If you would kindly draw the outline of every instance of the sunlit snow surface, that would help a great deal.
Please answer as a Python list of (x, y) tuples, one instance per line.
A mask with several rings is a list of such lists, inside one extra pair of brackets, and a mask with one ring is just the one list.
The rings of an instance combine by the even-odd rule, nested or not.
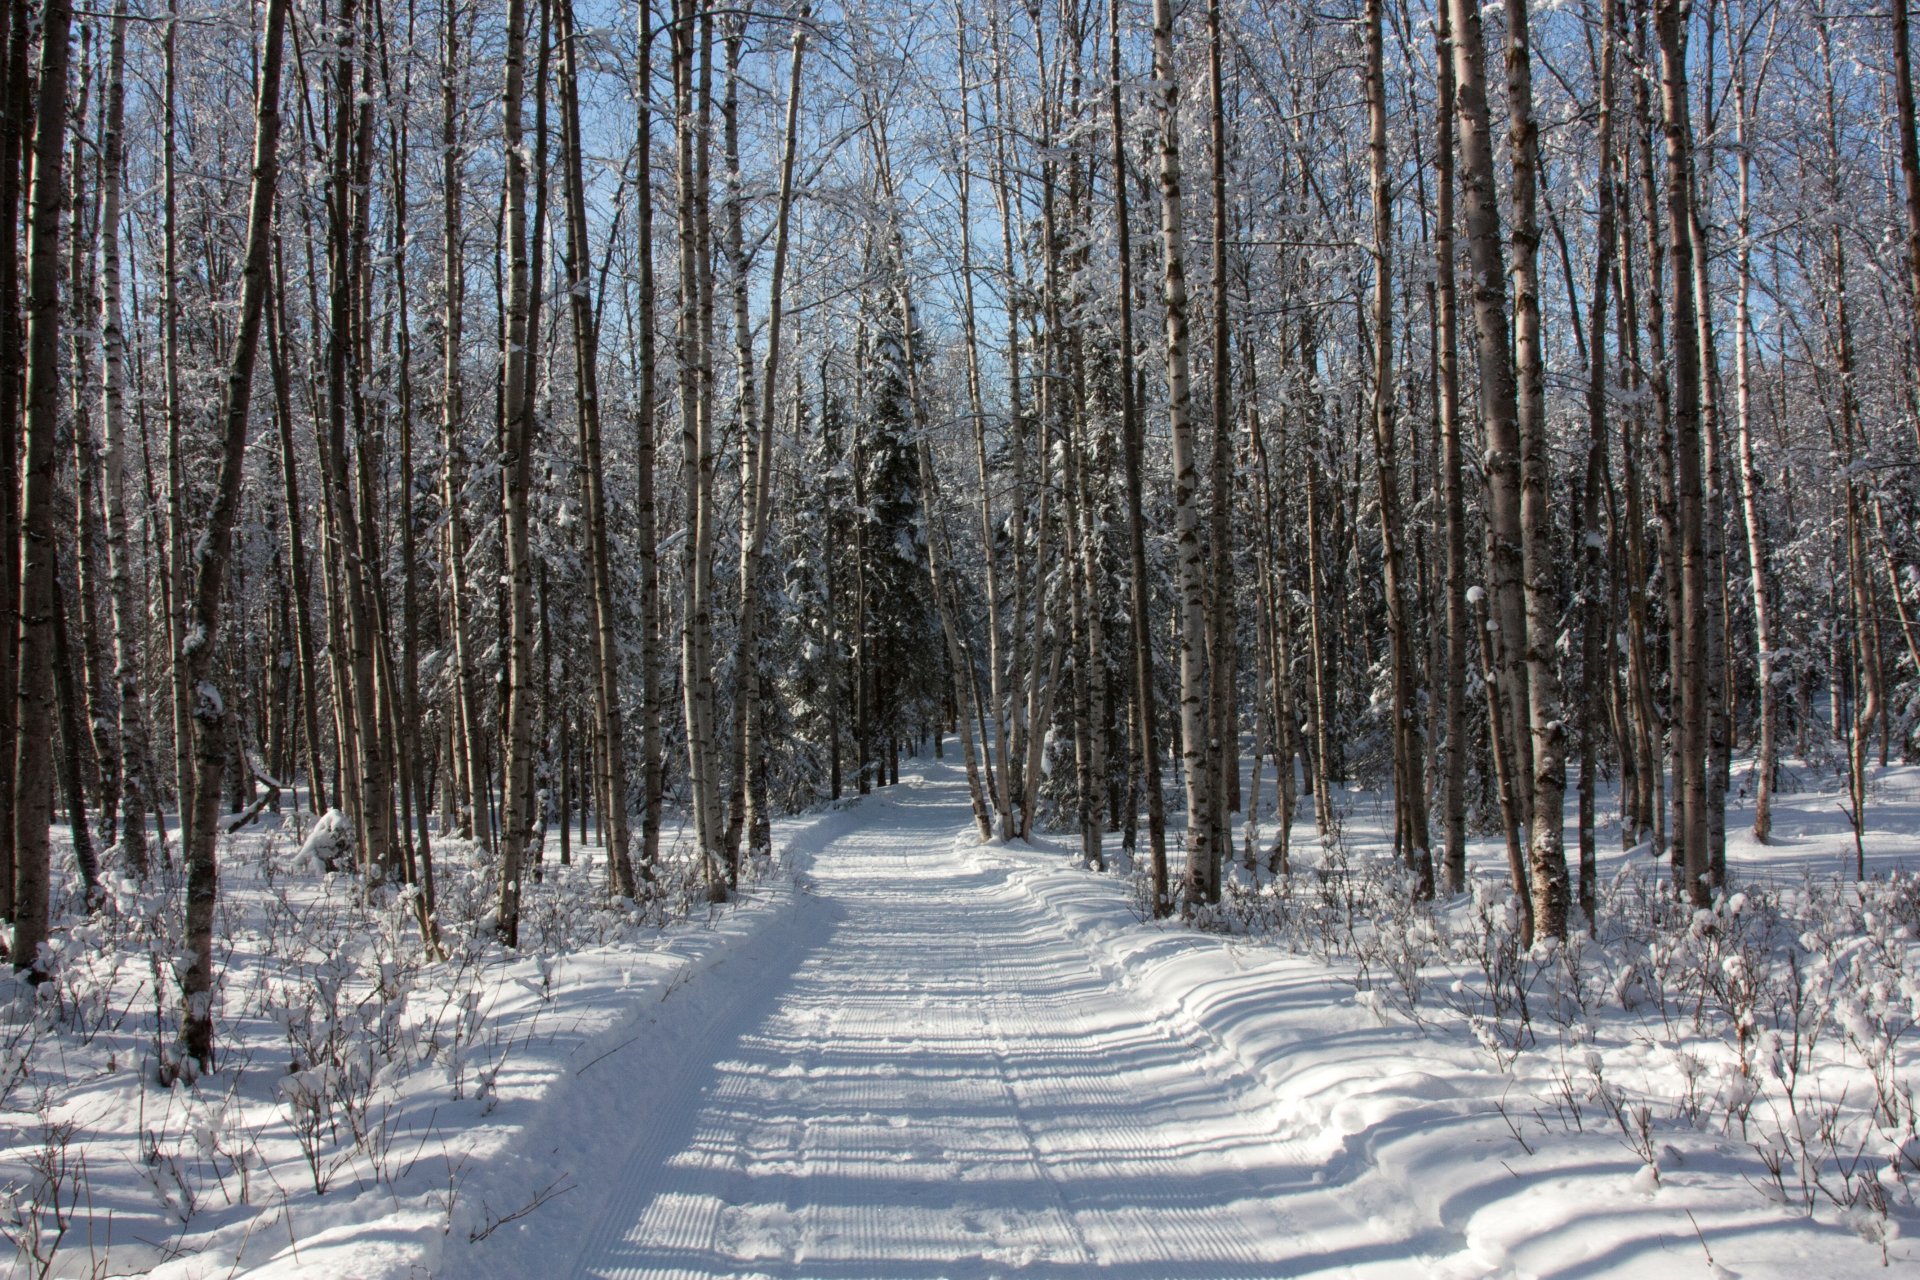
[[(1119, 884), (1073, 868), (1065, 850), (977, 845), (958, 775), (935, 768), (925, 782), (868, 798), (816, 852), (782, 944), (747, 965), (717, 967), (678, 1015), (661, 1014), (661, 1041), (619, 1078), (573, 1100), (632, 1131), (624, 1140), (576, 1123), (577, 1148), (537, 1141), (556, 1165), (575, 1156), (581, 1190), (471, 1247), (451, 1236), (443, 1276), (899, 1277), (1641, 1276), (1710, 1274), (1704, 1235), (1720, 1274), (1790, 1277), (1880, 1273), (1880, 1255), (1828, 1212), (1818, 1222), (1768, 1202), (1747, 1179), (1754, 1159), (1736, 1135), (1670, 1134), (1658, 1187), (1594, 1112), (1584, 1133), (1532, 1119), (1543, 1084), (1500, 1075), (1457, 1030), (1428, 1033), (1355, 1005), (1352, 985), (1322, 964), (1265, 947), (1138, 923)], [(1495, 1104), (1514, 1113), (1531, 1150), (1517, 1143)], [(1896, 1239), (1894, 1268), (1915, 1255)]]
[[(1742, 1134), (1722, 1103), (1724, 1040), (1690, 1031), (1688, 1014), (1594, 999), (1586, 1043), (1541, 1020), (1536, 1042), (1498, 1066), (1448, 1006), (1438, 971), (1417, 1016), (1356, 990), (1354, 960), (1292, 954), (1277, 942), (1140, 921), (1127, 878), (1080, 869), (1076, 839), (982, 846), (973, 835), (964, 779), (952, 765), (912, 761), (905, 785), (775, 826), (777, 861), (736, 905), (659, 925), (605, 918), (598, 846), (528, 889), (539, 938), (565, 938), (561, 953), (514, 955), (482, 939), (462, 964), (403, 964), (404, 995), (374, 998), (373, 960), (419, 946), (403, 909), (367, 916), (354, 878), (266, 868), (293, 848), (286, 834), (242, 834), (224, 852), (222, 1072), (171, 1094), (143, 1081), (152, 1034), (146, 956), (127, 942), (69, 936), (69, 991), (95, 990), (114, 1020), (91, 1040), (69, 1030), (39, 1042), (33, 1075), (13, 1090), (0, 1169), (24, 1205), (44, 1130), (35, 1108), (73, 1124), (88, 1194), (54, 1273), (474, 1280), (663, 1276), (856, 1280), (1065, 1276), (1190, 1280), (1308, 1276), (1808, 1278), (1916, 1273), (1920, 1221), (1907, 1180), (1888, 1179), (1886, 1219), (1772, 1200), (1753, 1141), (1784, 1115), (1770, 1100)], [(351, 957), (349, 1057), (391, 1032), (368, 1093), (383, 1155), (377, 1164), (337, 1119), (322, 1149), (330, 1189), (316, 1196), (282, 1096), (290, 1050), (276, 1010), (342, 957)], [(1830, 777), (1792, 778), (1764, 850), (1730, 817), (1730, 856), (1747, 886), (1845, 872), (1853, 844)], [(1920, 860), (1920, 769), (1892, 768), (1875, 779), (1866, 846), (1873, 869)], [(1592, 1097), (1566, 1102), (1595, 1054), (1610, 1085), (1652, 1111), (1658, 1180)], [(443, 910), (462, 897), (468, 917), (491, 902), (482, 854), (440, 841)], [(1378, 844), (1389, 809), (1375, 792), (1338, 797), (1356, 859)], [(1664, 874), (1604, 831), (1602, 881)], [(1821, 1088), (1865, 1076), (1829, 1025)], [(1298, 893), (1315, 892), (1312, 814), (1294, 825)], [(1475, 871), (1497, 900), (1504, 852), (1486, 839), (1473, 846)], [(1899, 1081), (1920, 1085), (1920, 1031), (1894, 1046)], [(1687, 1089), (1705, 1099), (1692, 1122), (1679, 1116)], [(1599, 989), (1621, 956), (1589, 970)], [(1875, 1221), (1892, 1234), (1882, 1268)], [(455, 1034), (470, 1002), (477, 1030)]]
[(712, 1071), (687, 1080), (664, 1110), (665, 1125), (626, 1164), (602, 1222), (581, 1254), (576, 1274), (593, 1276), (1067, 1274), (1270, 1274), (1285, 1261), (1358, 1262), (1382, 1256), (1371, 1231), (1325, 1196), (1301, 1199), (1320, 1163), (1283, 1137), (1272, 1095), (1189, 1025), (1147, 1011), (993, 859), (955, 851), (952, 788), (930, 787), (871, 804), (868, 822), (815, 860), (813, 923), (785, 981), (772, 981), (714, 1030)]

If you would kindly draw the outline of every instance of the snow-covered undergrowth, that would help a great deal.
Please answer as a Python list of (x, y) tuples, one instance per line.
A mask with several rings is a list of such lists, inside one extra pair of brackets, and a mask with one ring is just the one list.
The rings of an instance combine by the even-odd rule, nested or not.
[[(1167, 1016), (1187, 1020), (1263, 1078), (1281, 1100), (1294, 1135), (1321, 1145), (1329, 1181), (1350, 1182), (1358, 1203), (1432, 1241), (1436, 1268), (1450, 1274), (1650, 1273), (1653, 1265), (1748, 1275), (1856, 1274), (1920, 1259), (1913, 1237), (1920, 1228), (1920, 875), (1896, 864), (1920, 849), (1905, 829), (1883, 834), (1867, 880), (1837, 871), (1840, 844), (1819, 834), (1766, 851), (1735, 837), (1733, 882), (1711, 911), (1694, 912), (1673, 900), (1664, 864), (1641, 854), (1611, 856), (1604, 870), (1597, 934), (1523, 950), (1518, 909), (1488, 849), (1477, 849), (1472, 891), (1449, 902), (1414, 904), (1403, 867), (1366, 844), (1366, 831), (1315, 849), (1307, 817), (1290, 878), (1238, 874), (1203, 934), (1141, 921), (1147, 891), (1139, 874), (1117, 884), (1013, 847), (985, 850), (1095, 951), (1114, 976)], [(1802, 797), (1812, 813), (1832, 797)]]
[(5, 978), (0, 991), (0, 1226), (14, 1247), (3, 1275), (224, 1276), (255, 1268), (318, 1275), (404, 1274), (429, 1268), (448, 1232), (482, 1235), (571, 1189), (567, 1178), (497, 1177), (503, 1153), (563, 1093), (580, 1086), (620, 1094), (626, 1082), (593, 1075), (643, 1010), (667, 1000), (696, 971), (720, 962), (781, 916), (811, 823), (779, 827), (775, 864), (759, 866), (737, 904), (711, 908), (688, 858), (666, 859), (650, 901), (609, 903), (601, 848), (576, 846), (573, 865), (557, 864), (552, 834), (541, 874), (525, 886), (519, 951), (508, 951), (493, 938), (497, 880), (491, 859), (468, 842), (434, 841), (444, 957), (429, 957), (404, 891), (368, 892), (360, 878), (321, 871), (303, 830), (254, 830), (223, 839), (221, 899), (216, 931), (218, 1070), (189, 1084), (158, 1085), (179, 1022), (177, 964), (184, 964), (181, 876), (163, 871), (143, 883), (115, 876), (106, 908), (89, 916), (72, 883), (61, 899), (53, 979), (37, 987)]

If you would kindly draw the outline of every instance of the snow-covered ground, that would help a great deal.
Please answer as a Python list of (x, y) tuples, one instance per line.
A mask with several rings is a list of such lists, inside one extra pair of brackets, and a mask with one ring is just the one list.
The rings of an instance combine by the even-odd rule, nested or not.
[(1302, 816), (1291, 885), (1239, 883), (1213, 933), (1139, 919), (1135, 881), (1078, 868), (1071, 847), (978, 845), (958, 772), (932, 763), (904, 785), (777, 829), (780, 856), (739, 906), (662, 920), (599, 909), (590, 868), (556, 869), (528, 894), (532, 958), (510, 959), (480, 929), (491, 886), (482, 857), (442, 845), (443, 911), (474, 929), (450, 960), (425, 961), (403, 905), (367, 907), (354, 881), (284, 870), (287, 837), (241, 836), (227, 853), (223, 1069), (191, 1090), (153, 1087), (155, 957), (168, 954), (166, 889), (123, 890), (119, 911), (70, 939), (57, 999), (18, 991), (0, 1037), (11, 1233), (42, 1249), (65, 1218), (54, 1274), (337, 1276), (1120, 1277), (1854, 1275), (1915, 1266), (1920, 1143), (1913, 1135), (1920, 883), (1888, 870), (1920, 849), (1920, 772), (1887, 770), (1869, 800), (1871, 888), (1844, 883), (1853, 840), (1831, 790), (1782, 797), (1773, 847), (1753, 847), (1736, 812), (1729, 854), (1746, 894), (1702, 921), (1665, 908), (1657, 866), (1604, 840), (1602, 937), (1555, 954), (1517, 952), (1494, 847), (1475, 846), (1478, 892), (1434, 914), (1400, 907), (1392, 867), (1368, 850), (1383, 811), (1369, 794), (1343, 797), (1346, 849), (1324, 856)]

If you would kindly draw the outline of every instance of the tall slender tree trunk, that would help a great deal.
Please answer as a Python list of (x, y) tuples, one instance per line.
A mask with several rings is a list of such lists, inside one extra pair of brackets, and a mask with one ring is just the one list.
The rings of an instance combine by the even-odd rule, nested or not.
[[(384, 90), (401, 105), (389, 124), (391, 184), (394, 325), (395, 405), (398, 418), (398, 511), (401, 585), (400, 672), (387, 683), (395, 735), (394, 758), (401, 797), (401, 839), (408, 852), (402, 870), (408, 884), (415, 889), (411, 904), (428, 955), (441, 953), (428, 811), (430, 804), (426, 783), (431, 739), (423, 734), (419, 682), (419, 633), (413, 437), (414, 412), (408, 260), (408, 159), (406, 147), (412, 74), (394, 85), (386, 51), (391, 43), (382, 23), (380, 28)], [(411, 20), (405, 36), (410, 43), (414, 35)]]
[[(1865, 443), (1859, 404), (1845, 233), (1837, 219), (1831, 226), (1829, 246), (1831, 350), (1839, 395), (1837, 437), (1843, 507), (1842, 529), (1846, 600), (1851, 613), (1853, 707), (1848, 733), (1850, 812), (1858, 878), (1865, 878), (1864, 845), (1868, 761), (1872, 732), (1884, 709), (1875, 598), (1867, 551), (1864, 483), (1857, 468)], [(1824, 81), (1824, 123), (1829, 200), (1841, 201), (1841, 147), (1830, 17), (1822, 14), (1817, 23)], [(1831, 663), (1831, 678), (1838, 684), (1846, 663)], [(1839, 699), (1835, 698), (1835, 729), (1839, 729)]]
[(1484, 37), (1480, 9), (1470, 0), (1448, 0), (1453, 37), (1459, 132), (1460, 177), (1465, 196), (1464, 216), (1479, 367), (1479, 410), (1485, 437), (1489, 610), (1495, 661), (1492, 671), (1518, 821), (1530, 829), (1532, 822), (1527, 676), (1524, 664), (1526, 625), (1523, 573), (1520, 433), (1495, 170), (1492, 128), (1487, 98)]
[(1728, 597), (1726, 580), (1724, 464), (1719, 397), (1719, 368), (1709, 281), (1710, 256), (1703, 193), (1697, 189), (1690, 195), (1690, 232), (1694, 261), (1693, 278), (1701, 369), (1700, 410), (1702, 490), (1702, 547), (1705, 594), (1703, 647), (1707, 719), (1705, 741), (1705, 816), (1709, 874), (1715, 890), (1724, 885), (1726, 877), (1725, 804), (1731, 767), (1732, 727), (1726, 629)]
[(1520, 465), (1520, 514), (1526, 624), (1525, 655), (1531, 774), (1526, 779), (1530, 817), (1529, 862), (1536, 930), (1564, 939), (1569, 907), (1568, 872), (1564, 849), (1564, 815), (1566, 731), (1555, 641), (1560, 631), (1559, 567), (1553, 544), (1552, 464), (1546, 423), (1544, 342), (1539, 297), (1538, 248), (1540, 235), (1535, 206), (1539, 167), (1537, 133), (1532, 107), (1530, 33), (1526, 0), (1506, 0), (1507, 55), (1513, 211), (1514, 361)]
[(22, 421), (26, 374), (20, 274), (20, 216), (25, 154), (30, 142), (31, 89), (29, 63), (32, 36), (28, 0), (6, 0), (0, 7), (0, 20), (5, 22), (5, 75), (0, 81), (0, 364), (0, 425), (0, 531), (0, 545), (9, 549), (0, 559), (0, 782), (0, 907), (0, 918), (12, 918), (15, 908), (16, 852), (14, 846), (13, 783), (18, 736), (18, 648), (21, 625), (20, 607), (21, 461), (19, 452), (24, 434), (12, 425)]
[(567, 157), (566, 172), (569, 295), (575, 370), (575, 394), (587, 527), (587, 564), (593, 596), (596, 736), (604, 774), (597, 789), (608, 830), (609, 889), (617, 897), (632, 898), (638, 890), (629, 851), (628, 782), (624, 716), (620, 696), (620, 660), (603, 469), (598, 367), (598, 326), (591, 294), (592, 271), (579, 99), (580, 56), (572, 0), (559, 0), (556, 10), (562, 54), (562, 94)]
[(681, 684), (695, 836), (710, 894), (718, 898), (726, 893), (717, 816), (710, 653), (712, 560), (715, 514), (711, 500), (714, 457), (711, 416), (711, 271), (705, 202), (711, 107), (711, 17), (704, 0), (677, 0), (673, 32), (679, 175), (679, 243), (681, 303), (678, 324), (683, 500), (686, 517), (681, 648)]
[(1588, 450), (1581, 506), (1580, 588), (1582, 612), (1579, 863), (1579, 903), (1591, 930), (1596, 922), (1597, 882), (1594, 811), (1598, 737), (1604, 722), (1604, 699), (1612, 640), (1608, 625), (1610, 593), (1603, 560), (1600, 527), (1600, 496), (1609, 450), (1607, 347), (1609, 292), (1616, 261), (1616, 198), (1613, 180), (1613, 118), (1617, 48), (1615, 37), (1617, 0), (1602, 0), (1599, 82), (1600, 102), (1595, 146), (1598, 157), (1596, 180), (1596, 255), (1588, 303), (1588, 381), (1586, 391)]
[[(1753, 426), (1752, 323), (1750, 303), (1752, 280), (1751, 163), (1749, 144), (1752, 119), (1744, 72), (1735, 70), (1737, 166), (1735, 348), (1737, 468), (1747, 544), (1757, 666), (1758, 740), (1756, 746), (1753, 836), (1759, 844), (1771, 841), (1772, 802), (1778, 771), (1778, 661), (1773, 634), (1770, 543), (1759, 499), (1763, 480), (1756, 464)], [(1906, 103), (1905, 128), (1912, 129), (1910, 87)], [(1909, 185), (1910, 198), (1920, 203), (1920, 186)], [(1915, 279), (1916, 306), (1920, 308), (1920, 276)], [(1905, 0), (1896, 0), (1896, 10), (1903, 19)], [(1914, 234), (1920, 237), (1920, 217), (1916, 217)], [(1920, 255), (1920, 240), (1914, 241), (1914, 253)], [(1920, 256), (1915, 257), (1916, 271), (1920, 273)]]
[(1215, 773), (1209, 759), (1209, 697), (1206, 614), (1206, 561), (1200, 535), (1199, 483), (1191, 408), (1191, 391), (1179, 135), (1179, 88), (1171, 0), (1155, 0), (1153, 11), (1154, 84), (1160, 113), (1160, 190), (1169, 413), (1173, 451), (1179, 604), (1180, 721), (1188, 803), (1187, 862), (1182, 895), (1187, 911), (1218, 898), (1214, 848)]
[(1671, 265), (1673, 370), (1670, 393), (1674, 438), (1675, 508), (1681, 585), (1677, 651), (1676, 780), (1679, 801), (1677, 829), (1684, 894), (1696, 907), (1710, 904), (1706, 759), (1709, 692), (1706, 665), (1708, 595), (1703, 540), (1701, 382), (1702, 375), (1697, 320), (1692, 229), (1692, 152), (1682, 0), (1655, 0), (1655, 22), (1661, 62), (1661, 95), (1668, 190), (1666, 194), (1668, 254)]
[(336, 668), (336, 717), (343, 772), (342, 788), (353, 791), (349, 814), (356, 822), (360, 861), (370, 870), (388, 866), (391, 832), (391, 791), (376, 744), (382, 722), (376, 683), (377, 624), (370, 564), (366, 558), (349, 459), (347, 422), (360, 394), (356, 351), (359, 218), (355, 199), (358, 144), (356, 66), (359, 26), (351, 0), (345, 0), (339, 16), (341, 39), (335, 63), (331, 170), (328, 195), (328, 290), (327, 391), (322, 456), (327, 479), (329, 539), (336, 565), (330, 596), (337, 649), (346, 650)]
[(36, 98), (27, 277), (27, 370), (19, 558), (21, 580), (17, 721), (19, 735), (12, 778), (14, 869), (12, 957), (16, 968), (44, 977), (41, 948), (47, 938), (50, 882), (49, 826), (52, 818), (52, 751), (55, 722), (54, 656), (57, 556), (54, 515), (59, 500), (57, 438), (60, 427), (61, 217), (64, 200), (63, 168), (67, 119), (70, 0), (49, 0), (42, 12)]
[(763, 583), (758, 579), (757, 524), (762, 514), (759, 497), (762, 472), (770, 463), (771, 422), (760, 422), (748, 294), (750, 265), (743, 232), (744, 203), (739, 140), (740, 55), (745, 33), (746, 15), (731, 12), (723, 18), (723, 86), (720, 106), (722, 143), (725, 237), (734, 342), (735, 412), (739, 427), (739, 603), (735, 629), (735, 661), (729, 703), (732, 712), (724, 828), (720, 835), (729, 886), (738, 888), (742, 841), (753, 800), (753, 776), (758, 759), (760, 668), (758, 627)]
[(1442, 795), (1446, 841), (1443, 869), (1447, 893), (1458, 894), (1466, 888), (1466, 767), (1469, 753), (1465, 714), (1466, 676), (1471, 622), (1467, 604), (1466, 517), (1460, 421), (1454, 199), (1455, 61), (1450, 3), (1436, 8), (1436, 221), (1435, 226), (1437, 411), (1439, 418), (1442, 499), (1445, 515), (1445, 630), (1444, 757)]
[(157, 799), (147, 725), (141, 694), (141, 633), (144, 616), (134, 596), (133, 557), (126, 493), (126, 343), (122, 320), (120, 225), (125, 177), (124, 78), (127, 17), (126, 0), (116, 0), (109, 40), (101, 178), (101, 314), (104, 501), (122, 779), (118, 834), (125, 865), (137, 877), (145, 876), (148, 860), (145, 823)]
[(529, 535), (533, 406), (530, 390), (531, 298), (527, 204), (528, 163), (523, 132), (527, 14), (525, 0), (509, 0), (504, 95), (508, 285), (503, 404), (503, 477), (507, 629), (505, 733), (507, 755), (500, 838), (499, 936), (508, 947), (517, 947), (523, 866), (535, 823), (533, 744), (535, 722), (533, 572)]
[(166, 533), (161, 567), (163, 605), (168, 627), (175, 799), (182, 847), (189, 841), (191, 771), (191, 689), (184, 681), (185, 601), (188, 588), (185, 565), (187, 489), (182, 456), (184, 412), (181, 379), (177, 181), (178, 1), (170, 0), (163, 47), (164, 80), (163, 132), (161, 332), (166, 431)]
[(663, 781), (659, 560), (655, 490), (656, 440), (655, 298), (653, 268), (652, 97), (652, 28), (650, 3), (639, 6), (637, 219), (638, 295), (638, 383), (635, 516), (639, 545), (641, 769), (644, 808), (639, 876), (651, 884), (658, 857)]
[(68, 814), (68, 823), (75, 864), (80, 873), (86, 900), (90, 909), (101, 903), (99, 868), (88, 818), (83, 757), (87, 739), (82, 724), (86, 714), (74, 674), (80, 663), (72, 641), (68, 607), (69, 593), (60, 568), (56, 563), (52, 609), (52, 663), (63, 765), (61, 772)]
[(1166, 855), (1165, 820), (1154, 677), (1150, 582), (1145, 547), (1145, 519), (1143, 503), (1144, 430), (1135, 390), (1132, 259), (1124, 115), (1122, 109), (1120, 47), (1120, 0), (1109, 0), (1109, 80), (1115, 228), (1119, 262), (1117, 298), (1121, 418), (1126, 490), (1133, 668), (1133, 693), (1143, 789), (1146, 794), (1153, 913), (1163, 917), (1173, 910)]
[(299, 691), (301, 727), (305, 750), (310, 809), (316, 814), (326, 811), (328, 795), (324, 771), (316, 689), (320, 666), (313, 629), (309, 552), (306, 545), (293, 430), (293, 411), (286, 334), (284, 265), (279, 262), (281, 245), (277, 234), (272, 303), (267, 310), (266, 329), (286, 516), (290, 582), (294, 618), (293, 639)]
[(792, 32), (778, 208), (775, 215), (773, 272), (770, 286), (769, 339), (763, 405), (754, 405), (751, 332), (747, 322), (747, 257), (742, 243), (737, 114), (739, 27), (729, 27), (726, 126), (729, 195), (728, 234), (734, 273), (736, 334), (742, 425), (742, 497), (741, 596), (732, 697), (735, 713), (733, 764), (725, 845), (729, 866), (736, 867), (743, 830), (752, 853), (770, 852), (767, 803), (764, 787), (764, 738), (759, 655), (761, 615), (765, 607), (765, 545), (769, 526), (775, 396), (778, 384), (784, 277), (789, 245), (789, 218), (793, 197), (807, 7), (803, 4)]
[(1434, 875), (1428, 826), (1425, 737), (1413, 644), (1409, 568), (1403, 542), (1404, 524), (1399, 491), (1391, 265), (1393, 234), (1384, 61), (1384, 0), (1367, 0), (1365, 86), (1369, 117), (1369, 146), (1373, 231), (1374, 287), (1372, 302), (1373, 373), (1372, 412), (1393, 689), (1396, 835), (1404, 839), (1403, 855), (1414, 875), (1416, 896), (1423, 899), (1434, 896)]
[(992, 714), (991, 744), (984, 740), (988, 730), (983, 722), (982, 752), (987, 758), (988, 789), (1001, 831), (1011, 830), (1013, 798), (1001, 767), (1007, 758), (1009, 723), (1001, 617), (1001, 586), (996, 541), (992, 477), (990, 473), (975, 290), (971, 219), (973, 117), (964, 1), (956, 0), (955, 10), (962, 115), (959, 139), (960, 163), (956, 178), (960, 218), (960, 280), (967, 363), (968, 398), (978, 485), (988, 676), (987, 698)]
[(1237, 630), (1232, 556), (1233, 422), (1228, 293), (1225, 100), (1223, 86), (1223, 41), (1220, 0), (1207, 0), (1211, 175), (1211, 412), (1213, 435), (1210, 473), (1209, 574), (1211, 608), (1208, 618), (1209, 674), (1208, 757), (1214, 776), (1213, 829), (1209, 848), (1212, 861), (1204, 891), (1207, 902), (1219, 900), (1223, 860), (1231, 851), (1231, 815), (1239, 806), (1239, 748), (1235, 680)]
[[(1908, 0), (1892, 0), (1893, 63), (1895, 75), (1896, 123), (1907, 237), (1907, 261), (1915, 341), (1920, 344), (1920, 140), (1916, 136), (1916, 114), (1913, 84)], [(1920, 443), (1920, 422), (1916, 422), (1916, 443)], [(1741, 124), (1746, 123), (1744, 104)], [(1743, 144), (1740, 154), (1745, 157), (1746, 149)]]
[(465, 170), (458, 91), (463, 67), (457, 8), (449, 5), (442, 34), (441, 85), (443, 315), (442, 320), (442, 391), (443, 503), (447, 513), (448, 613), (454, 657), (456, 738), (468, 788), (458, 817), (462, 832), (490, 850), (493, 845), (487, 740), (482, 728), (480, 682), (473, 632), (471, 587), (466, 564), (470, 544), (464, 458), (465, 398), (462, 371), (466, 285), (464, 198)]
[[(119, 807), (120, 777), (115, 684), (108, 670), (97, 604), (102, 573), (100, 554), (103, 548), (97, 481), (100, 469), (92, 413), (97, 384), (91, 365), (98, 334), (85, 318), (99, 313), (94, 256), (90, 248), (68, 254), (69, 303), (79, 322), (68, 328), (68, 398), (74, 467), (74, 538), (70, 602), (78, 636), (68, 659), (55, 658), (77, 685), (74, 707), (83, 773), (90, 776), (99, 804), (103, 838), (111, 844)], [(97, 195), (89, 191), (87, 154), (100, 139), (88, 135), (89, 101), (94, 69), (92, 26), (83, 24), (80, 33), (80, 71), (72, 112), (73, 123), (69, 162), (69, 204), (74, 244), (98, 244)]]
[(206, 518), (191, 601), (189, 644), (184, 655), (193, 691), (194, 775), (191, 818), (185, 824), (194, 839), (182, 849), (187, 870), (186, 939), (191, 961), (182, 979), (184, 1014), (176, 1072), (190, 1060), (202, 1071), (213, 1069), (213, 936), (217, 889), (216, 847), (222, 771), (226, 763), (231, 716), (215, 681), (223, 596), (244, 474), (252, 380), (261, 334), (271, 266), (272, 225), (278, 166), (279, 102), (283, 39), (289, 0), (269, 0), (257, 91), (254, 150), (239, 323), (221, 399), (222, 448), (214, 503)]

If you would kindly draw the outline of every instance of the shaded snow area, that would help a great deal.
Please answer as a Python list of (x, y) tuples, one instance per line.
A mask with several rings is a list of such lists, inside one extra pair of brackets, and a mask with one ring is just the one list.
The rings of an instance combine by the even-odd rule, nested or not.
[[(154, 961), (166, 937), (137, 922), (178, 905), (127, 889), (119, 912), (69, 942), (56, 997), (15, 999), (5, 1069), (10, 1230), (43, 1251), (67, 1205), (57, 1273), (378, 1277), (807, 1277), (888, 1280), (946, 1277), (1619, 1276), (1800, 1277), (1900, 1274), (1920, 1261), (1914, 1107), (1920, 881), (1898, 867), (1912, 836), (1874, 835), (1865, 884), (1839, 874), (1853, 844), (1826, 793), (1782, 798), (1776, 848), (1731, 841), (1737, 891), (1704, 916), (1675, 907), (1647, 853), (1605, 855), (1599, 938), (1521, 951), (1494, 846), (1475, 846), (1475, 891), (1434, 909), (1412, 907), (1367, 795), (1342, 797), (1342, 839), (1322, 847), (1303, 813), (1288, 879), (1241, 871), (1206, 930), (1142, 920), (1136, 869), (1085, 870), (1061, 844), (978, 844), (960, 774), (937, 763), (903, 785), (776, 830), (780, 854), (738, 906), (656, 913), (595, 907), (599, 871), (577, 864), (531, 886), (522, 960), (484, 939), (485, 860), (443, 845), (444, 912), (473, 926), (453, 959), (425, 963), (403, 902), (368, 908), (353, 880), (284, 869), (297, 835), (236, 839), (225, 883), (224, 1069), (188, 1090), (152, 1086)], [(1892, 769), (1877, 781), (1869, 823), (1913, 832), (1920, 774)]]

